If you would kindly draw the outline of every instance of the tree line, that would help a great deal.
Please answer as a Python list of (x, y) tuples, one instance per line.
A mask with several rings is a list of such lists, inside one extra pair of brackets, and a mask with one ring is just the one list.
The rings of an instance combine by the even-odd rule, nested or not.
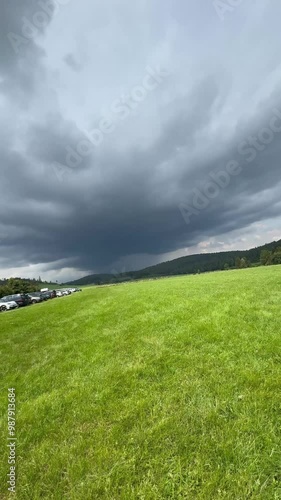
[(267, 249), (262, 250), (260, 258), (260, 263), (263, 265), (276, 265), (281, 264), (281, 247), (277, 247), (277, 248), (272, 251), (271, 251)]
[(20, 293), (25, 294), (33, 292), (40, 291), (42, 286), (42, 282), (39, 277), (39, 280), (26, 279), (18, 278), (10, 278), (8, 279), (4, 279), (0, 280), (0, 298), (4, 297), (4, 296), (16, 294)]

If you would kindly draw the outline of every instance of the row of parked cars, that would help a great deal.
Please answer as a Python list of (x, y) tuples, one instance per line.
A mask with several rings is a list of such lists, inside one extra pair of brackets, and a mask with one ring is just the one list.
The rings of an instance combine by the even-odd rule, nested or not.
[(62, 297), (82, 290), (78, 288), (66, 288), (68, 289), (50, 290), (46, 290), (39, 292), (34, 292), (26, 294), (16, 294), (5, 296), (0, 299), (0, 312), (14, 309), (32, 304), (40, 303), (41, 302), (58, 297)]

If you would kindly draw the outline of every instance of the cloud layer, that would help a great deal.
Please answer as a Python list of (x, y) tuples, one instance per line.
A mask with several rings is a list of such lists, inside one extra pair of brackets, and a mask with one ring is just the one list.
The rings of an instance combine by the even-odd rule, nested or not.
[[(281, 72), (279, 48), (281, 5), (273, 0), (258, 7), (254, 1), (243, 2), (219, 17), (211, 1), (201, 0), (188, 7), (177, 1), (164, 4), (157, 0), (143, 0), (134, 5), (127, 0), (89, 1), (45, 0), (39, 1), (15, 0), (0, 6), (0, 118), (1, 130), (0, 147), (2, 172), (0, 191), (0, 273), (4, 276), (13, 273), (24, 275), (44, 273), (45, 277), (73, 278), (87, 272), (112, 271), (140, 267), (195, 250), (230, 248), (233, 241), (252, 245), (281, 233), (280, 200), (281, 100), (280, 96)], [(207, 206), (188, 218), (183, 217), (180, 206), (194, 207), (195, 197), (205, 192), (216, 173), (224, 171), (229, 161), (236, 161), (240, 174), (231, 177), (230, 183), (209, 199)]]

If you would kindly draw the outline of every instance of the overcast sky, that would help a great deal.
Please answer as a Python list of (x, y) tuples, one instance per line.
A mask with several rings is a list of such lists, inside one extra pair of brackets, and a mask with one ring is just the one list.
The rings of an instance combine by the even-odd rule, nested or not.
[(191, 253), (250, 248), (281, 237), (281, 111), (280, 0), (213, 1), (209, 0), (136, 0), (56, 0), (56, 7), (52, 6), (53, 0), (2, 0), (0, 7), (0, 151), (1, 155), (0, 212), (0, 277), (20, 276), (47, 279), (69, 280), (94, 272), (120, 272), (145, 266)]

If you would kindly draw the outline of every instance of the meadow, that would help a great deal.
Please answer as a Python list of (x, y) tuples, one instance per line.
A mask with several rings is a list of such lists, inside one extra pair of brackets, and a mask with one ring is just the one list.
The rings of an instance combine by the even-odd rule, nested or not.
[[(0, 499), (16, 498), (20, 500), (53, 499), (90, 500), (227, 499), (236, 500), (255, 499), (272, 500), (281, 498), (281, 348), (280, 335), (281, 313), (281, 265), (129, 283), (113, 286), (84, 288), (83, 292), (0, 315), (0, 396), (1, 436)], [(12, 386), (16, 392), (16, 494), (8, 493), (7, 392)]]

